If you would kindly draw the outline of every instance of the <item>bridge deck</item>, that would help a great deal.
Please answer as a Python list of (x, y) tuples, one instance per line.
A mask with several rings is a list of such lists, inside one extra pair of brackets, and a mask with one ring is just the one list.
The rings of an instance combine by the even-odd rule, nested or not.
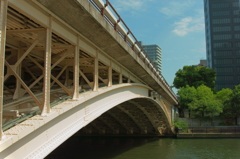
[[(27, 0), (23, 1), (13, 0), (1, 0), (1, 19), (0, 23), (1, 35), (0, 47), (1, 61), (0, 72), (2, 75), (0, 79), (0, 103), (3, 103), (0, 108), (1, 115), (0, 120), (0, 125), (4, 124), (5, 128), (0, 131), (0, 139), (8, 135), (13, 136), (17, 134), (18, 128), (22, 129), (21, 122), (25, 120), (25, 117), (30, 117), (48, 116), (54, 111), (59, 113), (61, 105), (53, 107), (53, 103), (58, 102), (59, 98), (68, 97), (69, 106), (76, 104), (75, 100), (80, 100), (83, 90), (90, 90), (91, 94), (98, 94), (102, 87), (109, 89), (113, 89), (116, 85), (131, 84), (140, 84), (146, 87), (144, 99), (137, 99), (116, 104), (116, 108), (108, 111), (81, 131), (85, 133), (127, 133), (131, 134), (136, 133), (159, 133), (163, 133), (165, 128), (171, 130), (172, 107), (177, 104), (177, 98), (164, 79), (141, 51), (134, 38), (130, 37), (130, 33), (128, 28), (124, 31), (118, 23), (111, 25), (106, 19), (116, 21), (116, 18), (106, 16), (113, 16), (105, 7), (105, 16), (102, 16), (99, 11), (103, 4), (97, 0), (91, 1), (98, 5), (97, 10), (90, 1), (80, 0), (74, 0), (70, 1), (62, 0)], [(15, 143), (19, 139), (24, 136), (12, 137), (11, 142)], [(34, 126), (28, 129), (32, 131), (39, 128)], [(86, 107), (85, 113), (89, 111)], [(19, 126), (14, 126), (17, 122)]]

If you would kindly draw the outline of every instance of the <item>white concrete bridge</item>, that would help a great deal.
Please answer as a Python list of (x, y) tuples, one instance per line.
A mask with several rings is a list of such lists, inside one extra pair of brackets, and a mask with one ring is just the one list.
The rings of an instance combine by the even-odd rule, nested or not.
[(125, 135), (161, 135), (174, 133), (172, 125), (177, 98), (162, 76), (147, 57), (135, 37), (108, 1), (105, 3), (101, 0), (1, 0), (0, 21), (0, 105), (0, 158), (43, 158), (71, 136), (76, 133), (80, 134)]

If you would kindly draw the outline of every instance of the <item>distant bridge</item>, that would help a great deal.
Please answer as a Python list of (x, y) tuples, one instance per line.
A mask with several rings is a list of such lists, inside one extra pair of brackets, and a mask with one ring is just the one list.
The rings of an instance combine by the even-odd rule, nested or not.
[(1, 0), (0, 23), (0, 57), (1, 62), (0, 71), (1, 76), (0, 81), (0, 122), (1, 126), (0, 135), (0, 158), (43, 158), (75, 133), (83, 134), (130, 135), (161, 135), (175, 133), (172, 124), (177, 103), (177, 98), (163, 77), (144, 52), (135, 37), (108, 1), (104, 4), (102, 0)]

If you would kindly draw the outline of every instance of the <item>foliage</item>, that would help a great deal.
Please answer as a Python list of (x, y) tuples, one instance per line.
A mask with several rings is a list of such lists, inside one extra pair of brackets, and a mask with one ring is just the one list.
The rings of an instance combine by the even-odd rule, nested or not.
[(196, 92), (196, 94), (191, 103), (189, 103), (189, 109), (192, 110), (196, 111), (197, 113), (201, 113), (202, 115), (205, 113), (210, 113), (210, 114), (213, 120), (214, 115), (221, 113), (223, 110), (223, 106), (222, 102), (218, 99), (216, 98), (211, 89), (204, 85), (200, 85), (202, 86), (197, 87)]
[(224, 104), (231, 99), (230, 98), (230, 97), (232, 93), (232, 89), (226, 88), (221, 90), (217, 92), (216, 93), (216, 98), (222, 101), (223, 105)]
[(184, 121), (177, 121), (179, 122), (174, 122), (173, 125), (177, 128), (182, 128), (182, 132), (187, 132), (188, 128), (188, 126), (186, 122)]
[(235, 120), (235, 124), (237, 124), (237, 117), (240, 116), (240, 85), (237, 85), (230, 95), (228, 101), (227, 99), (224, 107), (223, 112), (221, 115), (226, 118), (231, 119), (229, 118), (234, 118)]
[(215, 87), (215, 80), (216, 72), (212, 69), (201, 66), (184, 66), (183, 69), (179, 69), (175, 74), (176, 76), (173, 83), (174, 87), (178, 89), (182, 87), (186, 87), (188, 84), (191, 88), (192, 86), (196, 88), (201, 85), (205, 85), (213, 90)]
[(234, 125), (233, 121), (229, 120), (228, 120), (224, 122), (220, 122), (219, 125), (222, 126), (230, 126)]
[(193, 100), (193, 99), (196, 95), (196, 89), (193, 87), (191, 87), (187, 85), (186, 87), (179, 88), (181, 89), (178, 91), (179, 101), (179, 105), (181, 108), (182, 109), (188, 109), (189, 105), (189, 102), (190, 104)]

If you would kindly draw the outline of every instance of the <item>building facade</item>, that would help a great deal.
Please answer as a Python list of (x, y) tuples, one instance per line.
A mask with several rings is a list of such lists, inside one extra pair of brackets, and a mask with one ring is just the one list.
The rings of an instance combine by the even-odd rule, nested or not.
[(161, 74), (162, 70), (162, 53), (161, 48), (157, 45), (153, 44), (155, 45), (146, 45), (141, 42), (141, 44), (144, 49), (154, 64)]
[(216, 89), (220, 90), (223, 88), (229, 88), (233, 89), (235, 85), (240, 84), (240, 9), (239, 11), (240, 5), (240, 0), (204, 0), (205, 24), (206, 46), (207, 66), (215, 70), (217, 74), (216, 81)]
[(197, 67), (198, 66), (208, 67), (207, 66), (207, 60), (200, 60), (200, 63), (197, 65), (193, 65)]

